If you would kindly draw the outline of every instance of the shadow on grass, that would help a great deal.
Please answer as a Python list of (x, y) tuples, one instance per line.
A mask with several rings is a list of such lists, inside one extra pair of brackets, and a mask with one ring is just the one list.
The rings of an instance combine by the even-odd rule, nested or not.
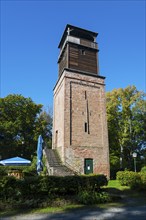
[(142, 191), (137, 191), (126, 188), (121, 190), (113, 187), (108, 187), (110, 188), (106, 188), (102, 190), (106, 192), (111, 196), (112, 199), (112, 203), (113, 201), (116, 205), (116, 203), (122, 206), (133, 206), (146, 205), (146, 193)]

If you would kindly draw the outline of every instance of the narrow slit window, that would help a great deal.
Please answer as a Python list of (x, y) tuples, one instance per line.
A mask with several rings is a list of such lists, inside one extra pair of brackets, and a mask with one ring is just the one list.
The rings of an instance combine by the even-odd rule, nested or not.
[(85, 55), (86, 54), (84, 49), (81, 49), (81, 55)]
[(87, 99), (87, 94), (85, 90), (85, 99)]
[(87, 123), (85, 121), (85, 132), (87, 132)]

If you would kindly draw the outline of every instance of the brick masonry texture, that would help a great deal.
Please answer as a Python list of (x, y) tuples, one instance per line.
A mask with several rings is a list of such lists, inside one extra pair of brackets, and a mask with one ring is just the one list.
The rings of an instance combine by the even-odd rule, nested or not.
[(53, 149), (57, 149), (62, 160), (65, 164), (69, 164), (73, 169), (78, 171), (79, 173), (84, 174), (84, 160), (88, 158), (93, 159), (93, 173), (97, 174), (98, 173), (107, 175), (109, 178), (109, 155), (108, 136), (107, 127), (106, 112), (105, 91), (104, 78), (100, 77), (91, 76), (65, 70), (64, 71), (56, 85), (54, 91), (54, 105), (53, 138)]

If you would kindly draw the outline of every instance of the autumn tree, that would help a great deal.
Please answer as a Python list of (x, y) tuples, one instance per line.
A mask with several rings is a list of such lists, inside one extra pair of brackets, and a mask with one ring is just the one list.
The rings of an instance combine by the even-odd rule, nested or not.
[(137, 151), (139, 159), (145, 152), (146, 146), (146, 103), (145, 96), (144, 92), (137, 90), (135, 86), (129, 86), (124, 89), (115, 89), (111, 92), (107, 92), (106, 96), (107, 102), (107, 117), (108, 121), (109, 141), (110, 151), (111, 167), (126, 168), (132, 169), (132, 159), (132, 153)]

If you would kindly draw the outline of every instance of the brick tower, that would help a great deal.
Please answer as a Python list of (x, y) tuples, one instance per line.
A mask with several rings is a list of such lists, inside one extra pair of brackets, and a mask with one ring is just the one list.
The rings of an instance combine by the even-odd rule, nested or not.
[(106, 114), (105, 91), (105, 85), (104, 83), (105, 77), (99, 75), (98, 58), (98, 46), (96, 42), (97, 33), (76, 27), (71, 25), (67, 25), (64, 32), (59, 45), (60, 52), (58, 60), (59, 70), (58, 80), (54, 89), (54, 108), (53, 131), (53, 149), (57, 150), (63, 163), (79, 173), (84, 174), (94, 173), (95, 174), (105, 174), (109, 178), (109, 155), (108, 136)]

